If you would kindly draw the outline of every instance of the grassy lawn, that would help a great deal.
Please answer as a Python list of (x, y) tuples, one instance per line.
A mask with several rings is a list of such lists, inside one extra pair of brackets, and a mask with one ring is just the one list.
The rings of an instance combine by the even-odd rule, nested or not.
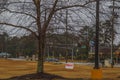
[[(36, 62), (30, 61), (16, 61), (10, 60), (0, 59), (0, 79), (4, 79), (12, 77), (19, 76), (27, 74), (35, 73), (36, 71), (36, 64), (37, 66)], [(50, 63), (46, 63), (44, 64), (45, 68), (44, 69), (46, 73), (54, 74), (57, 75), (67, 78), (72, 78), (70, 79), (75, 78), (73, 79), (78, 78), (90, 79), (91, 77), (91, 71), (93, 68), (93, 66), (78, 65), (76, 64), (73, 70), (71, 70), (65, 69), (65, 64), (60, 64)], [(109, 78), (109, 80), (111, 79), (112, 80), (120, 80), (120, 68), (101, 68), (103, 73), (103, 78), (105, 79)]]

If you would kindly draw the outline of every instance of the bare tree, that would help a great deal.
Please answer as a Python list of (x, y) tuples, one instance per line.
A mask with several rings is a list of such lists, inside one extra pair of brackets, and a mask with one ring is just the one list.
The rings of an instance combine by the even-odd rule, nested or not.
[[(0, 25), (4, 25), (4, 27), (9, 28), (10, 28), (10, 26), (15, 28), (15, 29), (13, 30), (17, 31), (18, 30), (20, 29), (20, 31), (25, 32), (30, 32), (35, 36), (38, 41), (38, 60), (37, 71), (38, 73), (42, 73), (44, 72), (43, 59), (45, 45), (46, 33), (48, 27), (55, 13), (57, 13), (59, 11), (67, 8), (84, 7), (90, 3), (95, 1), (93, 0), (86, 0), (82, 1), (84, 0), (79, 0), (80, 1), (76, 0), (72, 0), (70, 4), (66, 6), (66, 5), (60, 7), (58, 6), (59, 4), (59, 0), (23, 0), (15, 1), (9, 0), (7, 4), (8, 6), (3, 8), (5, 9), (3, 10), (5, 10), (1, 15), (2, 17), (0, 18), (1, 22), (0, 20)], [(75, 4), (77, 2), (79, 3)], [(15, 30), (16, 29), (18, 29), (16, 30)]]

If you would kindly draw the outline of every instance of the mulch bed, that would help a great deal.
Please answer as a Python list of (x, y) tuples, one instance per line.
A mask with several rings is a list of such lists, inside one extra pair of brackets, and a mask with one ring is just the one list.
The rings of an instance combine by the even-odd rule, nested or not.
[(7, 80), (67, 80), (64, 78), (56, 75), (45, 73), (37, 73), (35, 74), (29, 74), (22, 76), (13, 77), (8, 79), (4, 79)]
[[(1, 80), (92, 80), (90, 79), (85, 79), (81, 78), (77, 79), (76, 77), (76, 79), (72, 79), (66, 78), (59, 76), (51, 74), (45, 73), (37, 73), (35, 74), (29, 74), (21, 76), (18, 76), (7, 79), (0, 79)], [(104, 80), (120, 80), (120, 76), (119, 76), (115, 79), (101, 79)]]

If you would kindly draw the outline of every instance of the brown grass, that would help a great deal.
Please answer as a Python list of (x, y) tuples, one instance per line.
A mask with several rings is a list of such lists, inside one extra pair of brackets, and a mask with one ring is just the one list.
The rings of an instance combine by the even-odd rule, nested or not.
[[(36, 64), (37, 66), (36, 62), (30, 61), (16, 61), (10, 60), (0, 59), (0, 79), (4, 79), (12, 77), (19, 76), (27, 74), (31, 74), (36, 72)], [(93, 66), (77, 65), (76, 64), (73, 70), (69, 70), (65, 69), (65, 64), (60, 64), (50, 63), (46, 63), (44, 64), (45, 68), (44, 66), (44, 71), (47, 73), (53, 74), (67, 78), (80, 78), (89, 79), (91, 76), (91, 71), (93, 68)], [(116, 80), (120, 80), (120, 68), (102, 68), (103, 74), (103, 78), (107, 79), (108, 78), (112, 80), (112, 79)]]

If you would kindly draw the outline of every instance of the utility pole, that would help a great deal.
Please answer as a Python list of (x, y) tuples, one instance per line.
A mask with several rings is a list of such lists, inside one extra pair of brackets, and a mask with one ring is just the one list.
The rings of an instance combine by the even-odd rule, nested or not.
[(94, 69), (92, 71), (91, 78), (94, 80), (102, 80), (102, 71), (99, 67), (99, 59), (98, 61), (99, 57), (99, 54), (98, 56), (99, 50), (99, 6), (100, 0), (96, 0), (96, 31), (95, 44), (95, 62)]
[[(65, 18), (66, 22), (65, 20), (66, 27), (66, 31), (65, 35), (66, 33), (66, 38), (65, 43), (66, 41), (65, 45), (66, 43), (66, 64), (68, 61), (68, 47), (67, 42), (68, 44), (67, 40), (68, 41), (67, 37), (68, 35), (68, 9), (66, 9), (66, 20)], [(66, 3), (66, 5), (69, 5), (69, 0), (67, 0)]]
[(66, 64), (68, 61), (68, 53), (67, 44), (68, 38), (67, 40), (68, 28), (68, 10), (66, 8), (66, 22), (65, 20), (66, 24), (66, 29), (65, 36), (66, 34), (65, 38), (66, 50)]
[(111, 38), (111, 67), (112, 69), (114, 65), (113, 62), (113, 44), (114, 32), (114, 17), (115, 13), (114, 15), (115, 7), (114, 9), (115, 5), (115, 0), (113, 0), (113, 2), (112, 7), (113, 5), (112, 12), (112, 25)]
[(94, 68), (97, 69), (99, 69), (99, 62), (98, 57), (99, 53), (98, 55), (99, 51), (99, 0), (97, 0), (96, 3), (96, 32), (95, 45), (95, 64)]

